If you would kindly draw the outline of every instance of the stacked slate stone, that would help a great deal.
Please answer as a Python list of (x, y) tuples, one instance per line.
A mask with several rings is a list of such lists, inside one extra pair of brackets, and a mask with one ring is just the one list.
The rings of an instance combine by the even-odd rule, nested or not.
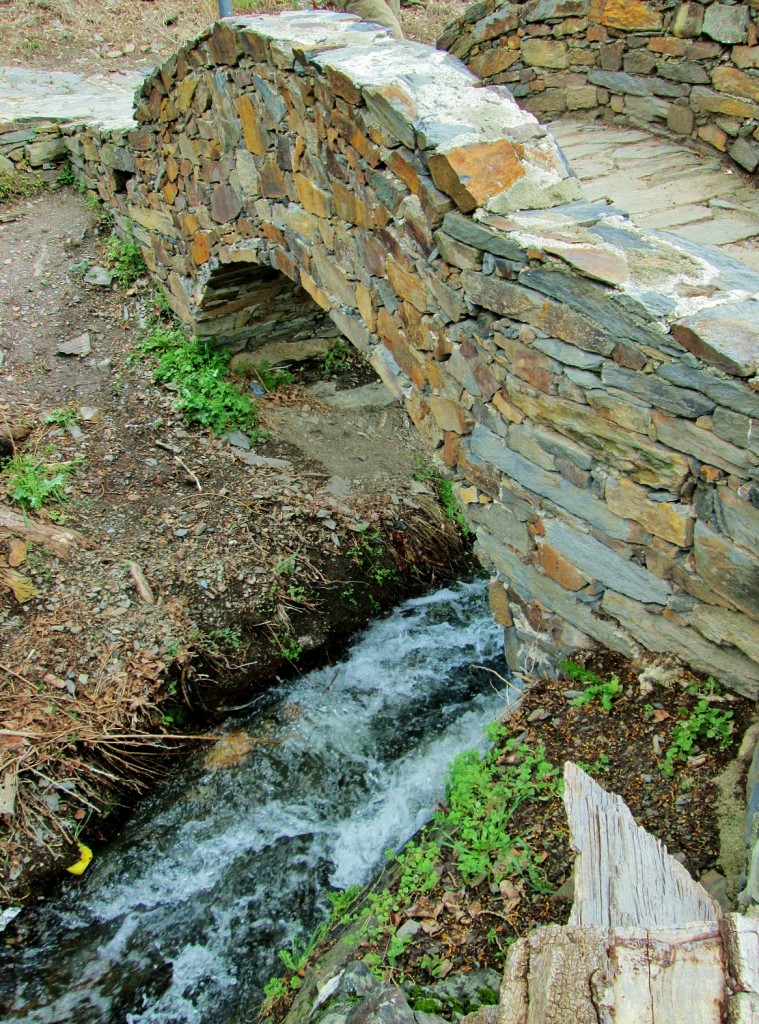
[(215, 26), (148, 79), (137, 98), (138, 127), (124, 136), (81, 134), (77, 166), (130, 222), (177, 315), (229, 346), (256, 348), (262, 340), (261, 319), (294, 337), (308, 327), (335, 326), (366, 356), (405, 405), (421, 436), (455, 477), (458, 495), (477, 534), (477, 551), (494, 576), (490, 597), (513, 665), (535, 665), (597, 642), (630, 655), (642, 649), (671, 652), (752, 697), (759, 693), (759, 407), (756, 335), (759, 277), (728, 258), (677, 238), (645, 234), (612, 207), (584, 202), (550, 135), (503, 90), (485, 88), (454, 58), (338, 15), (311, 13), (252, 18)]
[(665, 127), (675, 135), (700, 139), (730, 156), (743, 168), (753, 173), (759, 165), (759, 8), (756, 3), (684, 2), (659, 0), (530, 0), (525, 2), (480, 0), (446, 30), (437, 45), (460, 57), (484, 82), (507, 84), (527, 109), (544, 119), (552, 119), (568, 111), (597, 110), (616, 121)]

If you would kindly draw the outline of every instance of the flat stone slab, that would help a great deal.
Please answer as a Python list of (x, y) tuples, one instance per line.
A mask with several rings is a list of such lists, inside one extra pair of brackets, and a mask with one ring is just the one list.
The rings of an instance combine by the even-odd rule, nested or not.
[(645, 133), (603, 124), (589, 124), (571, 120), (561, 120), (551, 124), (550, 128), (583, 186), (588, 199), (607, 198), (624, 210), (641, 226), (668, 231), (684, 239), (715, 248), (728, 247), (729, 254), (755, 268), (759, 266), (759, 254), (753, 249), (759, 237), (759, 192), (747, 186), (739, 176), (712, 157), (707, 157), (686, 145), (679, 147), (670, 139), (666, 140)]
[(68, 73), (28, 70), (10, 67), (0, 67), (0, 121), (43, 119), (50, 121), (74, 121), (79, 123), (98, 124), (108, 128), (127, 128), (134, 125), (133, 110), (135, 92), (148, 71), (140, 73), (84, 76)]
[(757, 342), (757, 325), (759, 321), (759, 301), (732, 303), (702, 310), (696, 314), (673, 325), (672, 334), (681, 345), (724, 372), (748, 378), (756, 373), (759, 360), (759, 346)]

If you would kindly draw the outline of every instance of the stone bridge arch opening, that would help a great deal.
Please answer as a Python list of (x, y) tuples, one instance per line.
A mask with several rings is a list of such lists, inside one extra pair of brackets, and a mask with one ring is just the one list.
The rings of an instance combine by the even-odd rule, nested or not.
[(244, 261), (219, 264), (209, 272), (197, 309), (193, 326), (196, 335), (235, 352), (245, 349), (254, 351), (264, 345), (279, 342), (299, 343), (311, 339), (324, 339), (326, 344), (340, 335), (328, 315), (301, 286), (274, 267)]
[[(759, 472), (756, 321), (759, 277), (737, 262), (692, 243), (644, 232), (613, 207), (586, 201), (548, 131), (499, 87), (485, 88), (455, 57), (397, 39), (347, 15), (310, 12), (230, 21), (210, 29), (147, 79), (136, 99), (137, 129), (97, 136), (96, 154), (71, 151), (80, 175), (96, 180), (125, 232), (130, 224), (179, 318), (231, 345), (256, 343), (259, 316), (287, 314), (282, 329), (336, 329), (364, 354), (406, 409), (426, 444), (447, 468), (477, 538), (477, 553), (493, 574), (493, 610), (505, 627), (510, 662), (542, 652), (548, 661), (597, 642), (624, 653), (667, 651), (754, 698), (758, 691)], [(135, 166), (125, 194), (115, 190), (111, 168)]]

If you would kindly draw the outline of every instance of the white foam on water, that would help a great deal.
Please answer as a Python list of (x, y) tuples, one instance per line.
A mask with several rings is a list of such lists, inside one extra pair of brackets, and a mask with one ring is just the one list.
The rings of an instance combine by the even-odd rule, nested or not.
[(85, 1024), (199, 1024), (246, 1021), (256, 1010), (263, 981), (280, 967), (275, 951), (314, 927), (324, 914), (327, 889), (366, 881), (389, 847), (397, 849), (425, 822), (444, 791), (445, 767), (461, 749), (483, 745), (483, 726), (503, 708), (506, 699), (492, 688), (493, 676), (472, 677), (469, 665), (497, 661), (502, 635), (488, 613), (484, 582), (452, 586), (406, 603), (355, 639), (345, 660), (283, 684), (260, 699), (256, 717), (229, 725), (284, 740), (277, 746), (254, 745), (248, 760), (224, 771), (208, 772), (201, 754), (183, 764), (106, 850), (98, 851), (86, 877), (42, 912), (45, 936), (37, 948), (22, 948), (13, 966), (19, 978), (9, 1022)]

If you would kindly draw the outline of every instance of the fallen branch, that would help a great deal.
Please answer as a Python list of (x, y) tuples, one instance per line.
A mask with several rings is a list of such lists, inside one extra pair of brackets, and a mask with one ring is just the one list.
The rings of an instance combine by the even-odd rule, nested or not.
[(49, 525), (25, 516), (4, 505), (0, 505), (0, 536), (17, 536), (47, 548), (59, 557), (69, 558), (74, 547), (90, 547), (89, 543), (85, 536), (77, 531), (56, 525)]

